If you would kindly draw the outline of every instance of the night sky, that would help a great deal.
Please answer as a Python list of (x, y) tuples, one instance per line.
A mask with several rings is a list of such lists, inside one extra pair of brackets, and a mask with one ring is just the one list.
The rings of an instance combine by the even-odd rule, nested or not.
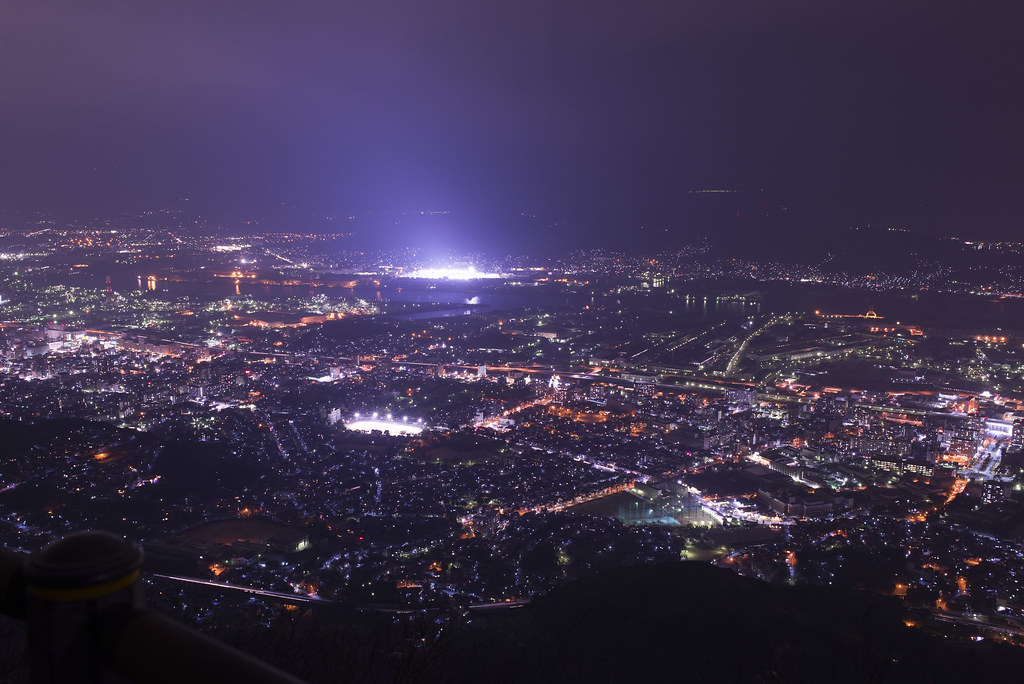
[(187, 196), (213, 210), (244, 213), (281, 201), (342, 212), (448, 209), (469, 216), (528, 213), (564, 219), (600, 232), (636, 225), (688, 230), (701, 220), (696, 189), (732, 189), (742, 211), (758, 206), (809, 230), (837, 230), (854, 224), (905, 225), (932, 234), (1024, 238), (1024, 9), (1019, 2), (789, 2), (550, 0), (197, 1), (145, 2), (6, 0), (0, 14), (0, 202), (9, 208), (86, 213), (145, 208)]

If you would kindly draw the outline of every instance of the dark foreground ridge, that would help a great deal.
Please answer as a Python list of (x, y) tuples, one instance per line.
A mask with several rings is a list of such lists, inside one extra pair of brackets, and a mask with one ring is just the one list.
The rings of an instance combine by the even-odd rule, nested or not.
[(1024, 671), (1024, 653), (1009, 645), (945, 638), (905, 624), (914, 618), (899, 600), (864, 592), (851, 592), (825, 587), (772, 585), (702, 563), (686, 562), (614, 569), (567, 585), (523, 608), (494, 612), (466, 627), (442, 630), (423, 640), (408, 631), (388, 634), (388, 626), (295, 625), (283, 644), (280, 633), (265, 634), (266, 642), (250, 632), (238, 645), (310, 681), (509, 682), (618, 682), (662, 677), (669, 681), (726, 682), (995, 682)]
[(859, 592), (847, 592), (824, 587), (771, 585), (698, 562), (617, 569), (585, 579), (551, 594), (532, 607), (530, 617), (537, 634), (524, 678), (528, 679), (547, 671), (570, 680), (623, 681), (639, 672), (706, 681), (812, 682), (899, 682), (992, 681), (1024, 666), (1024, 656), (1011, 646), (950, 642), (906, 626), (904, 606), (895, 599)]

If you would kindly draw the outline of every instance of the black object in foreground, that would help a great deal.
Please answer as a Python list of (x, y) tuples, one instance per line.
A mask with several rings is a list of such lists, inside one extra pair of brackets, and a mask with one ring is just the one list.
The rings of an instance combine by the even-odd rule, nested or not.
[(280, 684), (300, 682), (295, 678), (229, 646), (164, 617), (144, 610), (138, 577), (143, 554), (136, 544), (105, 532), (80, 532), (67, 536), (28, 556), (0, 549), (0, 613), (28, 620), (31, 681), (44, 684), (130, 682), (244, 681), (252, 683)]

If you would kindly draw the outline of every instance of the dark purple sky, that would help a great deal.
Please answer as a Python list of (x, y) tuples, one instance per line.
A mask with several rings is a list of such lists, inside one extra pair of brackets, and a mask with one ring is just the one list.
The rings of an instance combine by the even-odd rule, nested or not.
[(244, 211), (278, 200), (343, 211), (447, 208), (472, 212), (536, 212), (602, 221), (673, 224), (690, 219), (687, 190), (698, 188), (768, 189), (771, 205), (784, 204), (810, 224), (898, 223), (933, 232), (1024, 237), (1024, 16), (1020, 2), (887, 2), (675, 0), (371, 0), (217, 0), (150, 2), (5, 0), (0, 20), (0, 202), (15, 208), (53, 208), (68, 212), (107, 211), (165, 203), (185, 194), (218, 209)]

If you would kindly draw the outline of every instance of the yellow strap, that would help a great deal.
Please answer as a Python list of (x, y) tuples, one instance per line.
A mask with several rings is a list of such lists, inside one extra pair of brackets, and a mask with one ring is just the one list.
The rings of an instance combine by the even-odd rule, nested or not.
[(135, 570), (127, 575), (111, 581), (97, 585), (85, 587), (67, 589), (49, 588), (30, 584), (27, 588), (32, 595), (48, 601), (85, 601), (118, 591), (133, 584), (139, 578), (139, 571)]

